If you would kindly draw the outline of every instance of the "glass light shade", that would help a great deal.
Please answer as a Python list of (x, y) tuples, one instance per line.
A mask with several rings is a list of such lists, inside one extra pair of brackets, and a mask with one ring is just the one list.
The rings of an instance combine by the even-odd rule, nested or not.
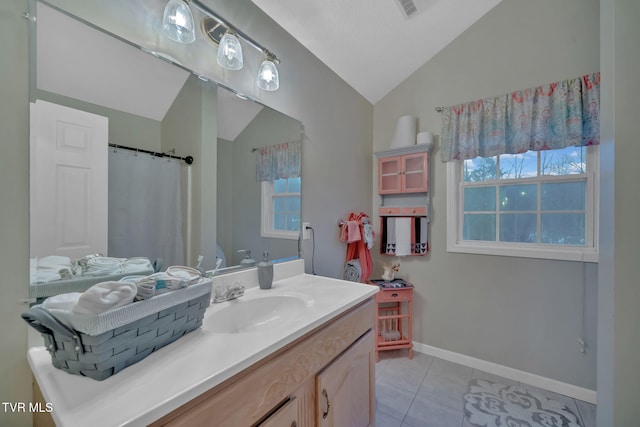
[(269, 59), (265, 59), (261, 64), (258, 71), (257, 83), (258, 87), (264, 90), (269, 91), (276, 91), (279, 87), (279, 76), (277, 68), (275, 63)]
[(163, 18), (163, 30), (169, 38), (177, 42), (185, 44), (191, 43), (195, 41), (195, 28), (193, 16), (187, 3), (183, 0), (170, 0), (165, 7)]
[(241, 44), (237, 36), (230, 32), (226, 32), (220, 41), (217, 54), (217, 61), (219, 65), (226, 69), (233, 70), (240, 70), (243, 66), (243, 57)]

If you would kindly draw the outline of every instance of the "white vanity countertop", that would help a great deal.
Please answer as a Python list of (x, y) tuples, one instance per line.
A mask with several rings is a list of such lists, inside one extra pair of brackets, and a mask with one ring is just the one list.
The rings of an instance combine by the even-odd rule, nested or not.
[[(326, 322), (371, 297), (378, 291), (378, 287), (303, 273), (304, 261), (298, 260), (275, 266), (275, 280), (271, 290), (262, 290), (256, 287), (249, 288), (237, 302), (232, 301), (209, 306), (205, 314), (204, 326), (186, 335), (175, 342), (155, 352), (140, 362), (103, 381), (73, 375), (53, 367), (49, 353), (41, 346), (28, 350), (28, 360), (46, 401), (52, 403), (54, 420), (60, 427), (143, 426), (156, 420)], [(207, 318), (220, 310), (264, 295), (301, 297), (305, 301), (304, 318), (272, 328), (264, 328), (257, 332), (231, 333), (214, 333), (206, 328)], [(246, 286), (250, 280), (256, 283), (257, 275), (254, 269), (227, 275), (214, 279), (224, 282), (239, 280)]]

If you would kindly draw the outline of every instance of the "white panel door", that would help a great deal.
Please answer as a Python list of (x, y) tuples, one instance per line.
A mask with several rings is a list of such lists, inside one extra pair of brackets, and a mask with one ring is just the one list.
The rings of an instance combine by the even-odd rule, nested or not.
[(30, 216), (30, 247), (31, 257), (42, 257), (48, 255), (61, 255), (76, 259), (89, 254), (107, 254), (108, 224), (108, 118), (43, 101), (39, 100), (31, 104), (31, 139), (30, 188), (31, 203)]

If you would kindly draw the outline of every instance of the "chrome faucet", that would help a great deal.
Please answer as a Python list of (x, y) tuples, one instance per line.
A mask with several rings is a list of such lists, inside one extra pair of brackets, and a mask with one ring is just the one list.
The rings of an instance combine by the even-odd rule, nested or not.
[(212, 302), (217, 303), (232, 300), (237, 298), (243, 296), (245, 288), (240, 281), (234, 281), (232, 285), (228, 284), (214, 285), (213, 290)]

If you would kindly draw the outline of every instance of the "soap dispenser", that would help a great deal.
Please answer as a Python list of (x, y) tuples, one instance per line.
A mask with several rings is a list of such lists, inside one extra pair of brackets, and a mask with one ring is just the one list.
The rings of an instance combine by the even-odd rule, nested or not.
[(268, 260), (268, 252), (265, 251), (263, 254), (263, 260), (257, 264), (258, 280), (260, 289), (271, 289), (272, 285), (273, 277), (273, 263)]
[(241, 267), (251, 267), (255, 266), (255, 260), (251, 258), (251, 250), (247, 249), (241, 249), (236, 252), (241, 253), (245, 253), (245, 258), (240, 262)]

